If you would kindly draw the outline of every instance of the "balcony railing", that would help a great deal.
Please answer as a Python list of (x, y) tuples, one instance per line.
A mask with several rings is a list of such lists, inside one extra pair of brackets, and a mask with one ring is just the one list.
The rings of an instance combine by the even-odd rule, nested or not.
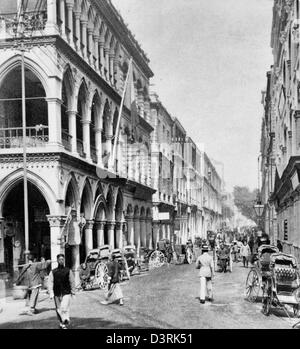
[(94, 163), (97, 163), (97, 151), (95, 147), (91, 146), (91, 158)]
[[(17, 128), (0, 128), (0, 149), (19, 148), (23, 148), (23, 130), (21, 126)], [(35, 127), (26, 127), (26, 147), (36, 147), (45, 146), (49, 139), (49, 131), (47, 126), (42, 125)]]
[(72, 136), (66, 132), (64, 131), (62, 131), (62, 140), (63, 146), (64, 146), (66, 150), (71, 151), (72, 149), (71, 144)]
[(84, 151), (84, 145), (82, 140), (77, 140), (77, 151), (80, 156), (84, 158), (86, 157), (86, 153)]

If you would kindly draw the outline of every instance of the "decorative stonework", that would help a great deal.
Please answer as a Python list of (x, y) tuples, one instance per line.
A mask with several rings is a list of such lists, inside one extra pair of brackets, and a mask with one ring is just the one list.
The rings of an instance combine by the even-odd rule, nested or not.
[(63, 227), (66, 221), (67, 216), (55, 216), (47, 215), (47, 218), (49, 222), (51, 228), (52, 227)]
[[(51, 154), (42, 154), (40, 153), (36, 155), (28, 154), (27, 157), (27, 168), (52, 168), (56, 167), (59, 160), (60, 160), (60, 156), (59, 155)], [(0, 169), (14, 169), (23, 168), (23, 155), (18, 155), (6, 154), (0, 156)]]
[(281, 44), (284, 44), (285, 40), (286, 42), (287, 37), (287, 33), (285, 31), (281, 31), (279, 36), (279, 40)]

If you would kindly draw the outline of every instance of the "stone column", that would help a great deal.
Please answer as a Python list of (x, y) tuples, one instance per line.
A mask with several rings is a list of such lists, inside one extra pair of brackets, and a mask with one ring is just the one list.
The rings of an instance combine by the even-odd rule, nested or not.
[(84, 151), (86, 155), (87, 160), (89, 160), (91, 158), (90, 149), (90, 127), (91, 121), (89, 120), (84, 120), (82, 121), (83, 127), (83, 135)]
[(78, 53), (81, 54), (81, 43), (80, 26), (80, 22), (81, 12), (75, 12), (75, 37), (77, 38), (76, 47)]
[(104, 49), (105, 57), (105, 61), (104, 65), (105, 65), (104, 71), (105, 73), (105, 77), (107, 81), (110, 81), (110, 70), (109, 57), (110, 49), (109, 47), (105, 47)]
[(72, 264), (73, 262), (72, 270), (74, 274), (75, 280), (75, 285), (79, 285), (80, 283), (79, 271), (80, 267), (80, 247), (79, 245), (76, 245), (72, 246)]
[(108, 229), (108, 243), (113, 250), (115, 247), (115, 240), (114, 236), (115, 228), (116, 223), (114, 222), (109, 222), (107, 223)]
[(123, 222), (117, 222), (116, 225), (116, 248), (123, 248), (123, 235), (122, 237), (123, 231)]
[(141, 242), (141, 246), (143, 247), (147, 247), (146, 236), (146, 222), (145, 218), (140, 218), (140, 230)]
[(146, 221), (146, 247), (150, 249), (151, 249), (153, 248), (152, 244), (153, 245), (152, 226), (152, 220), (151, 218), (147, 218)]
[(111, 51), (110, 50), (109, 57), (109, 77), (112, 85), (114, 85), (114, 65), (115, 53)]
[(100, 71), (102, 76), (106, 75), (105, 74), (105, 66), (104, 49), (104, 38), (102, 37), (100, 37), (99, 45), (100, 51), (100, 66), (101, 64)]
[(157, 246), (157, 242), (159, 241), (159, 222), (153, 222), (153, 242), (154, 248), (155, 250)]
[(61, 28), (61, 37), (66, 40), (67, 39), (66, 36), (65, 25), (66, 27), (65, 18), (66, 18), (65, 15), (65, 0), (60, 0), (60, 12)]
[(104, 229), (106, 222), (102, 221), (98, 221), (96, 222), (97, 232), (97, 242), (98, 248), (103, 245), (104, 245)]
[(73, 3), (71, 3), (67, 2), (66, 6), (67, 6), (68, 25), (68, 27), (69, 31), (70, 29), (69, 36), (69, 43), (72, 48), (74, 48), (74, 41), (73, 34), (74, 36), (73, 29), (73, 10), (74, 6)]
[(166, 225), (166, 236), (169, 241), (171, 240), (171, 234), (170, 227), (170, 223), (169, 221)]
[(90, 28), (87, 29), (88, 35), (89, 49), (90, 53), (89, 56), (89, 61), (90, 65), (94, 67), (94, 47), (93, 32), (93, 28), (88, 27)]
[(4, 262), (4, 235), (3, 226), (4, 218), (0, 217), (0, 264), (3, 264)]
[(51, 251), (52, 269), (56, 267), (57, 265), (56, 261), (57, 259), (57, 255), (65, 252), (64, 249), (64, 242), (65, 242), (62, 236), (62, 229), (66, 220), (66, 216), (54, 216), (48, 215), (47, 218), (49, 222), (50, 226)]
[(84, 230), (85, 228), (85, 238), (86, 256), (89, 252), (89, 251), (93, 249), (93, 229), (94, 221), (92, 220), (87, 220), (86, 223)]
[(61, 126), (61, 103), (59, 99), (55, 98), (48, 98), (47, 100), (46, 98), (48, 105), (48, 116), (49, 138), (49, 143), (57, 143), (61, 144), (62, 143), (62, 139), (61, 134), (62, 133)]
[(133, 217), (129, 216), (126, 217), (128, 229), (128, 241), (129, 245), (133, 245), (135, 244), (134, 239), (134, 228)]
[(57, 13), (56, 4), (56, 0), (47, 0), (47, 21), (45, 29), (46, 33), (51, 35), (54, 34), (58, 34), (57, 19)]
[(139, 217), (134, 217), (134, 244), (136, 247), (138, 254), (141, 244), (141, 236), (140, 225), (140, 221)]
[(82, 29), (81, 33), (81, 37), (83, 46), (83, 50), (82, 55), (84, 59), (87, 59), (87, 26), (88, 22), (85, 20), (81, 20), (81, 29)]
[(67, 111), (69, 124), (69, 132), (71, 135), (72, 136), (71, 141), (71, 148), (73, 153), (77, 153), (77, 140), (76, 121), (76, 116), (77, 112), (75, 111)]
[(100, 36), (96, 34), (94, 34), (94, 48), (95, 64), (95, 68), (98, 73), (100, 73), (99, 55), (99, 44)]
[(95, 140), (97, 155), (97, 163), (99, 167), (103, 167), (102, 156), (102, 128), (95, 128)]

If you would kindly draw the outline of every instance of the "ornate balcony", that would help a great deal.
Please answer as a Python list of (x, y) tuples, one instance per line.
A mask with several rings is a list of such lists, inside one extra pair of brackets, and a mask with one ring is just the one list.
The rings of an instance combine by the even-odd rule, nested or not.
[[(0, 149), (21, 148), (23, 147), (23, 130), (21, 126), (16, 128), (4, 128), (0, 129)], [(46, 126), (41, 125), (34, 127), (26, 127), (26, 143), (27, 147), (38, 147), (45, 146), (49, 139), (48, 127)]]

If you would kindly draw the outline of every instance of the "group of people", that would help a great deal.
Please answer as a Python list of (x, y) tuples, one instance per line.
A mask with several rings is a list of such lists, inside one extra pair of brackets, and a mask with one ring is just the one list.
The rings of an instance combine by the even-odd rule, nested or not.
[[(54, 300), (55, 308), (59, 323), (59, 327), (62, 329), (67, 329), (70, 325), (70, 309), (71, 299), (75, 297), (75, 279), (72, 270), (65, 266), (65, 257), (62, 253), (57, 256), (57, 267), (50, 271), (48, 282), (48, 291), (50, 299)], [(35, 261), (33, 255), (28, 255), (28, 262), (23, 268), (15, 284), (27, 286), (26, 305), (26, 314), (32, 316), (37, 313), (36, 306), (37, 306), (38, 298), (43, 282), (43, 275), (45, 275), (47, 269), (51, 266), (52, 262), (51, 260), (44, 261), (43, 259), (39, 262)], [(115, 256), (110, 254), (110, 260), (108, 264), (108, 273), (109, 283), (108, 292), (106, 296), (106, 300), (100, 303), (107, 305), (116, 302), (123, 306), (123, 294), (120, 285), (120, 278), (121, 268)]]

